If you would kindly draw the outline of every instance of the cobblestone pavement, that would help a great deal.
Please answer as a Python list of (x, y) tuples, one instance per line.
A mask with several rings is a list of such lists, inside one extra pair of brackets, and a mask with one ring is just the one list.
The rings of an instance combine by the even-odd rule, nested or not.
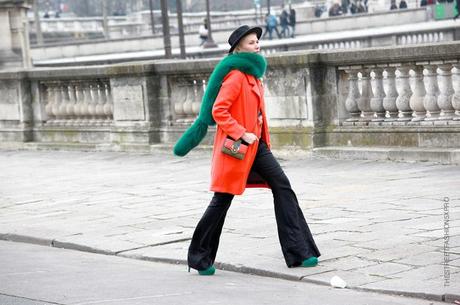
[[(226, 220), (217, 259), (219, 267), (230, 270), (328, 284), (332, 276), (338, 275), (346, 281), (350, 287), (448, 300), (460, 299), (460, 177), (460, 167), (425, 163), (402, 163), (363, 161), (317, 160), (291, 157), (280, 160), (298, 196), (300, 204), (322, 253), (319, 266), (312, 268), (286, 268), (277, 239), (271, 192), (265, 189), (250, 189), (235, 198)], [(187, 249), (194, 227), (204, 211), (212, 195), (208, 190), (211, 153), (203, 151), (193, 152), (185, 158), (174, 157), (166, 153), (144, 154), (98, 152), (26, 151), (0, 151), (0, 239), (23, 241), (76, 249), (114, 254), (134, 258), (185, 263)]]

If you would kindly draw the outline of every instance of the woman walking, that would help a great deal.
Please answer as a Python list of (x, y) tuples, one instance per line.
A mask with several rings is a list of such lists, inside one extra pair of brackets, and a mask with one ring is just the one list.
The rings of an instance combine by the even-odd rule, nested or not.
[(265, 108), (263, 88), (260, 80), (266, 69), (266, 59), (260, 55), (259, 39), (262, 34), (262, 28), (243, 25), (236, 29), (228, 39), (230, 46), (229, 54), (217, 65), (210, 78), (203, 100), (199, 116), (191, 128), (187, 130), (175, 146), (174, 151), (176, 155), (183, 156), (200, 142), (206, 133), (207, 126), (218, 124), (214, 141), (211, 174), (211, 190), (214, 194), (210, 203), (194, 232), (188, 252), (188, 267), (197, 270), (200, 275), (211, 275), (215, 273), (214, 263), (225, 218), (234, 196), (242, 194), (246, 187), (269, 187), (273, 194), (279, 241), (287, 267), (312, 267), (317, 265), (320, 254), (300, 208), (295, 194), (286, 175), (270, 151), (270, 140)]

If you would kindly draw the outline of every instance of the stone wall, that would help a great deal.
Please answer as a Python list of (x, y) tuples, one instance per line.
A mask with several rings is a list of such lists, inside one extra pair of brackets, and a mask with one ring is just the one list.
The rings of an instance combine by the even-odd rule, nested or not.
[[(460, 42), (409, 47), (376, 48), (353, 51), (301, 51), (281, 53), (268, 56), (269, 65), (264, 81), (266, 103), (274, 148), (293, 147), (307, 152), (322, 147), (453, 148), (460, 149)], [(74, 145), (79, 148), (119, 150), (149, 150), (153, 146), (171, 146), (196, 117), (208, 77), (218, 60), (213, 58), (192, 60), (163, 60), (139, 63), (89, 67), (35, 69), (26, 71), (0, 73), (0, 95), (6, 98), (0, 100), (0, 140), (2, 144), (24, 142), (60, 148)], [(211, 144), (213, 133), (212, 127), (203, 144)]]

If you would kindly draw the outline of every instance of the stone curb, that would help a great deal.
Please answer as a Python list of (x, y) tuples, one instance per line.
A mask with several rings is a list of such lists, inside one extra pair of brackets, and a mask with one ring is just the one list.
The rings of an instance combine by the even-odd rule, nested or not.
[[(303, 149), (295, 146), (286, 146), (281, 148), (273, 148), (272, 151), (277, 158), (286, 159), (323, 159), (346, 160), (367, 160), (388, 162), (419, 163), (427, 163), (449, 165), (460, 165), (460, 149), (456, 148), (439, 148), (401, 147), (340, 147), (336, 146), (316, 147), (310, 150)], [(127, 145), (95, 144), (53, 143), (30, 143), (4, 142), (0, 144), (0, 151), (66, 151), (103, 152), (145, 154), (160, 153), (169, 153), (173, 156), (172, 150), (173, 144), (131, 144)], [(195, 148), (191, 155), (195, 152), (211, 152), (213, 146), (202, 144)]]
[(373, 147), (336, 147), (330, 146), (328, 147), (319, 147), (313, 149), (313, 156), (317, 158), (348, 160), (372, 160), (398, 162), (424, 162), (451, 165), (460, 165), (460, 149), (454, 148), (441, 148), (437, 149), (429, 148), (417, 148)]
[[(187, 261), (180, 259), (154, 257), (139, 255), (134, 255), (124, 254), (123, 251), (117, 252), (90, 247), (74, 243), (60, 242), (53, 239), (46, 239), (23, 235), (4, 233), (0, 233), (0, 240), (6, 241), (26, 243), (52, 247), (98, 254), (108, 255), (132, 259), (171, 264), (187, 266)], [(216, 262), (217, 269), (239, 273), (295, 281), (300, 281), (317, 285), (326, 286), (330, 286), (329, 282), (325, 281), (309, 279), (303, 276), (300, 277), (288, 274), (238, 265), (236, 265), (220, 262)], [(347, 289), (365, 292), (394, 295), (435, 301), (452, 302), (460, 299), (460, 295), (448, 294), (430, 294), (406, 291), (400, 291), (372, 288), (364, 288), (352, 286), (348, 286)]]

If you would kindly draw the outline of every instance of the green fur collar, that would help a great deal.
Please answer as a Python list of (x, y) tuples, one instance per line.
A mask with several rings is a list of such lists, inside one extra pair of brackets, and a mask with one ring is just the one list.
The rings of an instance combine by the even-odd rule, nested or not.
[(232, 53), (227, 56), (218, 63), (212, 73), (208, 81), (205, 93), (204, 94), (200, 110), (198, 117), (189, 129), (186, 130), (174, 147), (174, 155), (183, 156), (200, 143), (207, 133), (208, 126), (216, 125), (212, 115), (212, 107), (221, 87), (224, 78), (230, 71), (236, 69), (247, 74), (251, 74), (257, 78), (261, 78), (265, 73), (267, 65), (266, 59), (262, 56), (256, 53)]

